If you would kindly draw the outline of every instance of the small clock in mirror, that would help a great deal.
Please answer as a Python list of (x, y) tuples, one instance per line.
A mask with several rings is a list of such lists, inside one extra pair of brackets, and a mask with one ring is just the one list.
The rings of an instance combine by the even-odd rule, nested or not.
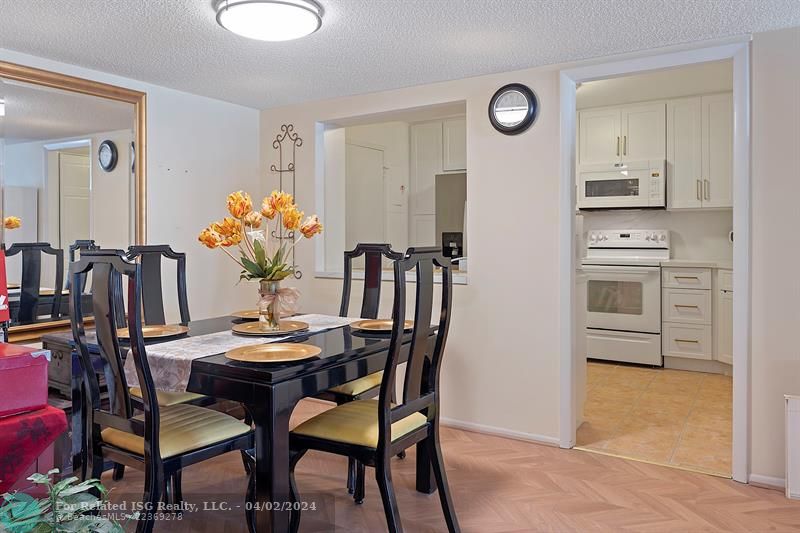
[(537, 97), (529, 87), (518, 83), (512, 83), (502, 87), (495, 93), (490, 101), (488, 110), (490, 122), (496, 130), (507, 135), (514, 135), (524, 132), (533, 124), (537, 117), (539, 105)]
[(104, 171), (109, 172), (113, 170), (116, 166), (118, 158), (117, 148), (114, 142), (110, 140), (105, 140), (100, 144), (98, 152), (98, 160), (101, 167)]

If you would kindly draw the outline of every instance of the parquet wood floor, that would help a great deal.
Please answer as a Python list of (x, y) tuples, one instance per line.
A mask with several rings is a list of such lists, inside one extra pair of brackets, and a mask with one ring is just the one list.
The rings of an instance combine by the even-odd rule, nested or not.
[[(781, 492), (758, 488), (711, 476), (575, 450), (566, 450), (444, 427), (442, 438), (447, 470), (462, 531), (475, 533), (623, 531), (632, 532), (714, 531), (747, 532), (800, 530), (800, 502), (786, 500)], [(298, 486), (305, 499), (321, 494), (333, 500), (335, 527), (314, 528), (310, 521), (304, 521), (302, 531), (377, 532), (386, 530), (379, 494), (370, 469), (368, 470), (366, 502), (356, 507), (344, 488), (345, 459), (311, 451), (298, 465)], [(191, 503), (198, 503), (211, 494), (222, 494), (232, 501), (242, 501), (246, 483), (239, 454), (230, 454), (187, 469), (184, 474), (184, 498)], [(437, 495), (425, 496), (414, 491), (414, 451), (410, 450), (407, 460), (393, 460), (393, 474), (404, 528), (409, 533), (446, 531)], [(246, 530), (242, 511), (224, 513), (211, 511), (185, 513), (181, 521), (163, 522), (156, 526), (156, 532), (181, 531), (236, 533)], [(141, 494), (143, 474), (129, 469), (123, 481), (114, 483), (107, 474), (102, 480), (112, 489), (111, 498), (116, 502)], [(296, 411), (296, 419), (303, 419), (327, 407), (319, 402), (303, 402)]]

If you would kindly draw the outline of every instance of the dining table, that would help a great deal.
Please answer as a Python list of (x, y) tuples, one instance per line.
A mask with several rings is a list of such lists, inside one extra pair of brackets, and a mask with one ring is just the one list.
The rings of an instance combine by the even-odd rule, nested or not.
[[(236, 361), (226, 357), (225, 352), (232, 326), (242, 321), (232, 316), (223, 316), (189, 322), (189, 332), (177, 339), (145, 338), (149, 363), (156, 387), (162, 390), (187, 391), (240, 403), (250, 415), (254, 426), (255, 442), (254, 504), (253, 525), (257, 532), (289, 532), (291, 503), (290, 478), (289, 422), (293, 410), (300, 400), (318, 395), (330, 388), (384, 369), (390, 343), (389, 333), (359, 331), (349, 326), (355, 320), (325, 315), (300, 315), (292, 320), (306, 320), (314, 326), (307, 330), (276, 338), (247, 339), (252, 343), (277, 341), (309, 344), (319, 348), (321, 353), (311, 358), (292, 362), (272, 363), (259, 363)], [(437, 490), (426, 446), (416, 446), (416, 491), (430, 494)], [(76, 426), (85, 423), (81, 379), (75, 376), (73, 390), (73, 443), (83, 442), (84, 437), (75, 437)], [(74, 344), (65, 334), (55, 334), (43, 337), (45, 348), (65, 343)], [(407, 332), (402, 339), (401, 362), (406, 360), (412, 333)], [(92, 332), (86, 331), (90, 352), (99, 353), (99, 347)], [(126, 375), (136, 381), (130, 371), (132, 361), (126, 363)], [(431, 328), (430, 342), (432, 347), (435, 329)], [(160, 374), (171, 376), (164, 379), (159, 387)]]

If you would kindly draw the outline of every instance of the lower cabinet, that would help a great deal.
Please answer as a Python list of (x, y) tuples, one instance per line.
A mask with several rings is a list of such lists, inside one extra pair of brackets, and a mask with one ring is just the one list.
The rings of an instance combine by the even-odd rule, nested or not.
[(662, 355), (711, 360), (713, 352), (713, 342), (712, 327), (708, 325), (682, 324), (675, 323), (664, 323), (662, 333)]
[(712, 360), (714, 355), (711, 269), (703, 268), (679, 268), (671, 267), (662, 269), (662, 355), (695, 359)]

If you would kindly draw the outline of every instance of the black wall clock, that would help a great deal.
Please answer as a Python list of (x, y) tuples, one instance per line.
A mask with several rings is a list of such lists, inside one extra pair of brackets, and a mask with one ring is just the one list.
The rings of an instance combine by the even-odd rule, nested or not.
[(512, 83), (502, 87), (495, 93), (490, 101), (488, 110), (490, 122), (497, 131), (507, 135), (514, 135), (524, 132), (534, 123), (538, 114), (539, 105), (537, 97), (529, 87), (518, 83)]
[(110, 140), (105, 140), (100, 144), (98, 152), (98, 160), (101, 167), (104, 171), (109, 172), (113, 170), (116, 166), (118, 158), (118, 153), (117, 148), (114, 142)]

